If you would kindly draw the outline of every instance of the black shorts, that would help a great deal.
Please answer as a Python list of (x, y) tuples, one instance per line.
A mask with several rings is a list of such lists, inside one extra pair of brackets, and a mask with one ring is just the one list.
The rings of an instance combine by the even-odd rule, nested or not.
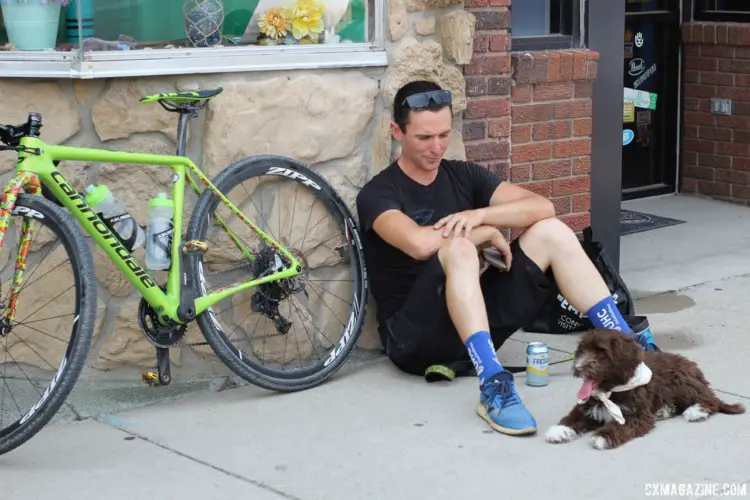
[[(423, 375), (426, 368), (433, 364), (454, 363), (470, 363), (468, 352), (453, 324), (448, 312), (445, 293), (446, 277), (436, 254), (415, 282), (400, 311), (384, 322), (379, 331), (386, 354), (399, 369), (409, 373)], [(517, 238), (511, 244), (513, 259), (510, 271), (502, 271), (490, 266), (479, 279), (486, 304), (491, 335), (496, 350), (516, 331), (531, 322), (545, 304), (551, 291), (552, 276), (550, 272), (545, 273), (524, 253)]]

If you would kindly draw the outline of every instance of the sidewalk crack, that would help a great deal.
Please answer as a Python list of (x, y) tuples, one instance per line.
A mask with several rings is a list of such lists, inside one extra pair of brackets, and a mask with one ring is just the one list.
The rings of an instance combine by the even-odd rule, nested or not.
[(107, 422), (99, 417), (91, 419), (104, 425), (118, 430), (124, 433), (137, 438), (159, 448), (196, 463), (207, 467), (231, 477), (273, 493), (284, 499), (291, 500), (303, 500), (298, 497), (284, 492), (266, 484), (246, 477), (198, 458), (185, 453), (155, 441), (146, 436), (132, 430), (123, 428), (111, 422)]

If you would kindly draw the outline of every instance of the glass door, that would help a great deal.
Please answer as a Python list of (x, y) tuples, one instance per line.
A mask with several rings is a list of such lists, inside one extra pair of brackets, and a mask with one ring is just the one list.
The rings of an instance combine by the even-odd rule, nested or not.
[(623, 199), (631, 199), (660, 194), (675, 192), (676, 187), (678, 128), (679, 62), (680, 25), (680, 0), (623, 0), (627, 3), (624, 36), (624, 84), (622, 182)]

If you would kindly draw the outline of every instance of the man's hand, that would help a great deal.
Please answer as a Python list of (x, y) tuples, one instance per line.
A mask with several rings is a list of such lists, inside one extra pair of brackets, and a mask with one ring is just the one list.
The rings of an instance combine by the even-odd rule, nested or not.
[(503, 255), (506, 266), (508, 270), (511, 268), (512, 254), (511, 249), (509, 244), (500, 231), (498, 231), (494, 238), (489, 243), (495, 248)]
[(468, 237), (473, 229), (484, 224), (482, 211), (477, 210), (468, 210), (449, 215), (438, 221), (433, 227), (437, 230), (443, 228), (443, 237), (455, 237), (459, 236)]

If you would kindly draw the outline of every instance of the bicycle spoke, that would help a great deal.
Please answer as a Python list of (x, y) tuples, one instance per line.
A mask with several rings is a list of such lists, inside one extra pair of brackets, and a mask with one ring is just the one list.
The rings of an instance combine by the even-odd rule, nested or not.
[[(10, 391), (10, 388), (7, 383), (7, 376), (6, 378), (7, 370), (7, 359), (10, 354), (7, 347), (7, 335), (5, 338), (5, 358), (3, 368), (3, 383)], [(4, 414), (4, 403), (6, 390), (3, 390), (3, 394), (2, 403), (0, 406), (0, 419)], [(20, 415), (22, 413), (20, 408), (11, 391), (11, 397)]]
[[(50, 245), (49, 249), (45, 255), (34, 267), (25, 277), (25, 281), (30, 279), (41, 265), (50, 253), (57, 248), (56, 245)], [(21, 292), (22, 291), (57, 268), (57, 265), (56, 267), (44, 273), (43, 275), (32, 282), (28, 282), (21, 288)], [(12, 291), (12, 287), (8, 287), (7, 293), (4, 297), (2, 302), (6, 303)], [(37, 230), (32, 239), (32, 243), (41, 232), (41, 230)], [(58, 266), (62, 264), (67, 261), (62, 261)]]
[(292, 217), (291, 219), (287, 241), (291, 241), (292, 237), (292, 231), (294, 227), (294, 220), (296, 213), (297, 196), (299, 191), (298, 189), (295, 189), (295, 194), (292, 211)]
[(346, 324), (346, 323), (342, 321), (330, 307), (315, 290), (312, 290), (315, 294), (331, 313), (342, 325), (342, 326)]
[(34, 314), (48, 305), (54, 301), (64, 293), (73, 288), (76, 285), (71, 285), (71, 286), (43, 305), (41, 306), (33, 312), (26, 316), (23, 320), (19, 320), (21, 323), (25, 321), (25, 319)]
[(32, 327), (28, 326), (28, 323), (15, 323), (18, 325), (25, 326), (30, 329), (37, 332), (47, 336), (53, 339), (57, 340), (61, 342), (67, 343), (68, 342), (64, 340), (54, 336), (50, 334), (37, 329), (37, 328)]
[(15, 324), (26, 325), (33, 323), (37, 323), (43, 321), (51, 320), (52, 319), (56, 319), (67, 316), (72, 316), (75, 314), (74, 313), (70, 313), (66, 314), (45, 318), (38, 320), (36, 320), (22, 323), (20, 322), (15, 320), (13, 321)]
[[(270, 226), (265, 219), (262, 209), (260, 211), (251, 196), (247, 191), (243, 184), (241, 184), (242, 187), (248, 195), (252, 204), (260, 214), (261, 220), (264, 227), (263, 232), (269, 232), (272, 238), (278, 242), (278, 240), (275, 236)], [(261, 197), (261, 206), (263, 206), (263, 201)]]
[(332, 295), (337, 298), (341, 301), (350, 306), (352, 305), (352, 303), (340, 297), (336, 294), (328, 290), (323, 288), (318, 285), (315, 285), (316, 287), (329, 294)]
[[(302, 325), (308, 338), (309, 339), (314, 351), (317, 356), (317, 351), (314, 346), (315, 344), (313, 339), (310, 335), (309, 331), (299, 312), (299, 307), (295, 304), (293, 304)], [(318, 330), (319, 333), (329, 342), (333, 343), (326, 336), (322, 331)], [(321, 359), (319, 355), (318, 354), (318, 359)], [(313, 325), (314, 329), (316, 327)]]

